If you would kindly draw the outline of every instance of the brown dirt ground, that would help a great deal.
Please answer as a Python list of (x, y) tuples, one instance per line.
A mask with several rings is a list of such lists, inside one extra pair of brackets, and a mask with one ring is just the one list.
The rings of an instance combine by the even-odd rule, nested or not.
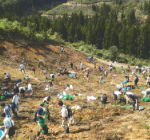
[[(124, 75), (121, 72), (115, 71), (117, 75), (116, 81), (113, 81), (112, 76), (109, 72), (107, 80), (105, 79), (106, 84), (98, 83), (98, 78), (103, 74), (98, 72), (98, 68), (94, 69), (93, 63), (88, 63), (86, 58), (86, 54), (73, 50), (67, 47), (65, 47), (66, 54), (61, 54), (61, 50), (60, 46), (55, 46), (48, 44), (43, 44), (39, 45), (35, 43), (28, 45), (23, 41), (15, 41), (0, 41), (0, 48), (1, 52), (0, 57), (0, 73), (1, 87), (7, 86), (7, 83), (4, 83), (3, 76), (4, 78), (3, 72), (9, 72), (12, 76), (12, 80), (8, 84), (9, 87), (13, 87), (14, 81), (20, 77), (23, 81), (23, 85), (27, 88), (27, 84), (23, 79), (26, 75), (30, 75), (33, 86), (34, 91), (33, 98), (28, 97), (29, 93), (25, 92), (26, 98), (21, 99), (19, 108), (20, 108), (19, 118), (12, 118), (15, 122), (16, 131), (15, 140), (35, 140), (38, 127), (37, 124), (33, 121), (33, 117), (35, 112), (38, 108), (39, 104), (43, 99), (44, 97), (49, 95), (53, 97), (51, 101), (52, 103), (49, 107), (50, 110), (51, 122), (48, 123), (49, 133), (46, 135), (41, 134), (41, 140), (49, 140), (54, 139), (63, 140), (61, 139), (70, 140), (78, 140), (76, 139), (84, 140), (94, 140), (98, 139), (103, 140), (143, 140), (150, 139), (146, 127), (142, 124), (149, 124), (149, 112), (150, 108), (147, 106), (145, 110), (138, 112), (131, 112), (132, 108), (126, 108), (117, 106), (105, 106), (107, 107), (100, 106), (100, 98), (105, 92), (108, 96), (109, 105), (114, 102), (113, 99), (113, 91), (115, 91), (115, 85), (120, 83), (124, 79)], [(63, 92), (65, 88), (65, 84), (72, 84), (75, 89), (67, 91), (68, 94), (72, 95), (75, 93), (79, 93), (84, 95), (83, 97), (75, 96), (74, 95), (75, 99), (71, 101), (69, 100), (64, 101), (64, 105), (65, 104), (70, 107), (77, 105), (81, 106), (82, 109), (76, 112), (75, 117), (76, 124), (70, 126), (70, 134), (64, 134), (61, 125), (61, 118), (58, 114), (61, 109), (57, 104), (59, 99), (57, 98), (57, 94)], [(42, 69), (47, 70), (49, 74), (53, 73), (56, 74), (59, 66), (63, 67), (65, 66), (68, 70), (72, 70), (71, 69), (68, 64), (72, 61), (78, 69), (77, 71), (78, 77), (77, 79), (71, 78), (67, 75), (63, 75), (59, 76), (55, 75), (55, 80), (53, 81), (54, 89), (54, 93), (52, 94), (44, 90), (47, 83), (43, 81), (39, 81), (45, 76), (41, 73)], [(90, 68), (90, 76), (89, 83), (85, 82), (84, 76), (86, 71), (80, 71), (80, 64), (81, 60), (84, 65), (84, 69), (88, 67)], [(22, 57), (27, 58), (27, 63), (29, 64), (25, 66), (26, 74), (19, 72), (19, 64), (23, 63)], [(97, 65), (104, 66), (104, 68), (108, 70), (108, 64), (103, 60), (98, 60)], [(141, 91), (144, 89), (132, 89), (131, 92), (135, 93), (141, 99)], [(92, 95), (98, 98), (96, 101), (87, 101), (86, 96), (88, 95)], [(39, 59), (43, 60), (45, 64), (45, 67), (37, 68), (37, 63)], [(11, 55), (16, 56), (15, 59), (18, 64), (13, 61), (10, 57), (8, 53), (3, 46), (5, 45), (9, 51)], [(139, 86), (143, 86), (146, 82), (141, 75), (139, 76), (140, 80), (139, 82)], [(30, 70), (32, 66), (36, 66), (36, 75), (33, 75)], [(144, 103), (139, 100), (139, 105), (148, 106), (150, 102)], [(5, 101), (7, 104), (11, 102), (11, 97), (0, 102), (1, 103)], [(95, 106), (88, 107), (85, 105), (93, 105)], [(110, 84), (112, 80), (115, 84)], [(39, 97), (37, 93), (41, 93)], [(119, 66), (122, 64), (116, 64)], [(80, 123), (80, 126), (76, 125)], [(38, 80), (35, 80), (36, 77)], [(132, 78), (129, 79), (132, 81)], [(1, 90), (0, 94), (2, 94)]]

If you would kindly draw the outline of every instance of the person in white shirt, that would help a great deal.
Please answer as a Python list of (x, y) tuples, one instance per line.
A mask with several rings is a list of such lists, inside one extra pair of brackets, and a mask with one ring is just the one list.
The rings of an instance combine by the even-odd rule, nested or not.
[(150, 74), (147, 78), (146, 87), (147, 85), (148, 83), (150, 87)]
[(136, 71), (138, 71), (139, 67), (137, 65), (136, 67)]
[(80, 68), (81, 66), (81, 70), (83, 70), (83, 63), (81, 63)]
[(69, 125), (67, 117), (68, 117), (68, 113), (67, 108), (63, 103), (61, 100), (58, 102), (58, 105), (62, 108), (60, 113), (58, 113), (62, 115), (62, 127), (64, 128), (65, 132), (63, 133), (69, 133)]
[(113, 93), (115, 102), (116, 104), (116, 102), (122, 94), (120, 91), (114, 91), (114, 93)]
[[(12, 118), (7, 118), (5, 113), (2, 113), (1, 115), (1, 119), (3, 119), (5, 130), (5, 131), (1, 138), (0, 139), (1, 140), (7, 140), (5, 139), (10, 140), (14, 140), (14, 138), (15, 130), (12, 136), (9, 136), (9, 132), (11, 127), (14, 126), (14, 121), (10, 119)], [(0, 128), (2, 128), (1, 125)]]
[(13, 96), (12, 102), (15, 103), (17, 110), (18, 113), (19, 111), (19, 103), (20, 99), (19, 94), (18, 92), (17, 94)]
[(145, 96), (143, 97), (147, 97), (148, 94), (150, 94), (150, 88), (149, 88), (144, 91), (142, 91), (142, 94)]
[(122, 87), (118, 84), (116, 86), (116, 90), (121, 91)]
[(30, 97), (32, 97), (33, 92), (31, 83), (28, 84), (28, 89), (26, 90), (30, 91)]
[(124, 92), (124, 93), (127, 103), (129, 103), (129, 95), (133, 95), (133, 93), (131, 92)]

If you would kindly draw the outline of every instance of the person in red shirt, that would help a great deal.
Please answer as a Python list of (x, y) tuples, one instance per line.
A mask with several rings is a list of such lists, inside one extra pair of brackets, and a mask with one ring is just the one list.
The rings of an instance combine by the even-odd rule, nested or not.
[(35, 69), (36, 68), (32, 67), (31, 72), (32, 70), (35, 75)]

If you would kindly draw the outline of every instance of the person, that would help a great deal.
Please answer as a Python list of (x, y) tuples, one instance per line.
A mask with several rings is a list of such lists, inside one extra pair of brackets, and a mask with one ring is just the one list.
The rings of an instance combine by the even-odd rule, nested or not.
[(25, 64), (27, 64), (27, 62), (25, 58), (23, 58)]
[(96, 68), (96, 63), (95, 58), (93, 58), (94, 68)]
[(65, 53), (65, 50), (62, 46), (61, 51), (63, 53)]
[(30, 91), (30, 97), (32, 97), (33, 92), (31, 82), (28, 84), (28, 89), (26, 90)]
[(146, 75), (147, 77), (147, 70), (146, 70), (142, 72), (143, 74), (144, 79)]
[(119, 97), (123, 94), (119, 91), (114, 91), (116, 92), (113, 92), (115, 102), (116, 104), (116, 100), (120, 98)]
[(123, 69), (123, 63), (122, 65), (122, 71)]
[(89, 74), (89, 68), (86, 68), (85, 72), (88, 74)]
[(146, 86), (149, 84), (150, 87), (150, 74), (147, 78)]
[(136, 71), (140, 70), (139, 69), (138, 65), (137, 67), (136, 65)]
[(45, 111), (44, 106), (44, 102), (42, 102), (41, 101), (40, 106), (37, 111), (37, 121), (39, 128), (37, 134), (37, 139), (39, 139), (40, 134), (44, 126), (44, 120), (46, 117), (44, 114), (44, 109)]
[(42, 60), (39, 60), (38, 65), (39, 68), (42, 64), (43, 67), (43, 63)]
[(53, 87), (52, 80), (49, 80), (50, 87), (49, 88), (49, 94), (52, 89), (52, 94), (54, 92), (53, 89)]
[(89, 64), (90, 62), (91, 64), (91, 61), (92, 57), (88, 57)]
[(135, 70), (136, 69), (132, 70), (132, 75), (135, 75)]
[(125, 75), (125, 78), (128, 83), (129, 81), (129, 75)]
[(19, 92), (22, 96), (22, 99), (25, 95), (24, 96), (25, 91), (25, 87), (21, 86), (23, 87), (19, 87)]
[(3, 121), (5, 129), (4, 135), (1, 137), (1, 140), (6, 140), (4, 139), (10, 140), (14, 140), (15, 129), (14, 128), (14, 121), (10, 120), (12, 119), (5, 116), (7, 115), (4, 113), (1, 114), (1, 119), (3, 119)]
[(46, 97), (43, 99), (45, 111), (46, 114), (48, 114), (48, 120), (50, 123), (50, 115), (48, 107), (48, 105), (50, 101), (51, 97), (49, 96), (47, 97)]
[(10, 106), (8, 104), (8, 106), (4, 104), (6, 103), (2, 103), (1, 105), (4, 109), (4, 113), (6, 114), (6, 117), (10, 118), (8, 117), (12, 117), (11, 116)]
[(116, 72), (114, 75), (113, 73), (113, 78), (115, 81), (116, 76)]
[(68, 118), (68, 113), (67, 108), (63, 103), (61, 100), (58, 102), (58, 105), (62, 108), (60, 113), (58, 113), (62, 115), (62, 126), (65, 131), (64, 133), (69, 133), (69, 126), (67, 116)]
[(107, 102), (107, 95), (105, 94), (104, 93), (101, 99), (101, 103), (105, 105)]
[(10, 107), (12, 111), (14, 117), (17, 117), (17, 113), (16, 108), (17, 108), (15, 103), (13, 102), (9, 104)]
[(23, 70), (25, 74), (24, 66), (25, 65), (21, 64), (20, 67), (21, 73)]
[(27, 81), (27, 85), (30, 81), (30, 77), (27, 75), (27, 77), (26, 75), (24, 79)]
[(81, 65), (80, 66), (82, 71), (83, 69), (83, 63), (81, 61)]
[(141, 72), (141, 67), (139, 67), (139, 75)]
[(35, 74), (35, 69), (36, 68), (32, 67), (31, 71)]
[(59, 74), (62, 70), (63, 69), (59, 66), (58, 70), (59, 72)]
[(63, 73), (65, 73), (67, 69), (65, 67), (63, 70)]
[(123, 74), (126, 74), (125, 70), (123, 70)]
[(124, 92), (125, 98), (126, 100), (129, 105), (129, 95), (133, 95), (133, 93), (131, 92), (125, 92), (127, 91)]
[(102, 75), (99, 79), (99, 83), (101, 83), (104, 77)]
[(101, 74), (101, 67), (99, 65), (99, 68), (98, 68)]
[(73, 63), (71, 61), (70, 66), (73, 70)]
[(130, 66), (128, 64), (128, 71), (130, 71)]
[(18, 92), (17, 94), (13, 96), (12, 102), (15, 103), (17, 111), (18, 113), (19, 111), (19, 105), (20, 97)]
[(2, 87), (3, 94), (6, 94), (4, 93), (9, 92), (9, 87), (4, 87), (3, 89)]
[(43, 73), (45, 77), (46, 80), (47, 78), (47, 72), (43, 70)]
[(106, 69), (104, 72), (104, 76), (107, 78), (108, 73), (107, 73)]
[(109, 68), (110, 70), (111, 73), (113, 66), (112, 68), (112, 63)]
[(21, 83), (22, 86), (22, 80), (21, 79), (17, 79), (16, 81), (17, 85), (18, 88)]
[(135, 82), (135, 85), (136, 87), (139, 80), (137, 74), (135, 77), (134, 84)]
[(5, 76), (4, 81), (6, 79), (10, 80), (11, 79), (11, 75), (8, 73), (4, 73)]
[(116, 90), (121, 91), (122, 89), (122, 88), (118, 83), (116, 86)]
[(138, 101), (138, 97), (134, 94), (130, 95), (129, 94), (129, 99), (132, 99), (132, 103), (133, 107), (132, 111), (136, 110), (135, 109), (135, 104), (137, 107), (138, 112), (139, 110)]
[(101, 67), (101, 71), (104, 71), (103, 68), (104, 67)]
[(86, 73), (87, 83), (89, 80), (89, 73)]
[(19, 93), (19, 89), (18, 86), (14, 85), (14, 90), (13, 88), (14, 94), (15, 95)]
[(147, 97), (148, 94), (150, 94), (150, 88), (149, 88), (144, 91), (142, 91), (142, 94), (144, 94), (144, 97)]

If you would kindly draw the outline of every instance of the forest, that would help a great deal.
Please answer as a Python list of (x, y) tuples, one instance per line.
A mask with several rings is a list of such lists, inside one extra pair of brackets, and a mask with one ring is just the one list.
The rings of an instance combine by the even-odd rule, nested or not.
[[(81, 10), (79, 14), (73, 13), (69, 18), (66, 12), (62, 18), (49, 19), (40, 15), (35, 15), (34, 13), (28, 17), (24, 15), (24, 9), (20, 10), (15, 4), (12, 10), (5, 10), (8, 9), (4, 6), (0, 8), (0, 36), (5, 38), (6, 37), (24, 38), (37, 41), (48, 41), (51, 35), (52, 35), (56, 32), (61, 35), (62, 39), (66, 42), (71, 42), (71, 43), (83, 41), (87, 44), (95, 45), (97, 49), (104, 49), (108, 50), (112, 46), (116, 46), (119, 53), (121, 53), (129, 55), (133, 55), (137, 58), (149, 59), (150, 49), (150, 24), (149, 26), (150, 20), (149, 15), (145, 22), (141, 24), (135, 17), (135, 10), (130, 8), (127, 16), (122, 11), (121, 16), (121, 21), (118, 20), (118, 15), (116, 11), (111, 9), (111, 6), (104, 3), (102, 7), (98, 7), (92, 4), (92, 8), (95, 12), (94, 16), (90, 18), (86, 15), (83, 14)], [(27, 6), (31, 5), (32, 10), (35, 4), (39, 4), (49, 1), (47, 0), (43, 1), (39, 0), (25, 0), (27, 1), (18, 2), (19, 7), (25, 4)], [(145, 2), (140, 8), (149, 14), (150, 12), (150, 2)], [(123, 3), (119, 0), (115, 1), (119, 6)]]

